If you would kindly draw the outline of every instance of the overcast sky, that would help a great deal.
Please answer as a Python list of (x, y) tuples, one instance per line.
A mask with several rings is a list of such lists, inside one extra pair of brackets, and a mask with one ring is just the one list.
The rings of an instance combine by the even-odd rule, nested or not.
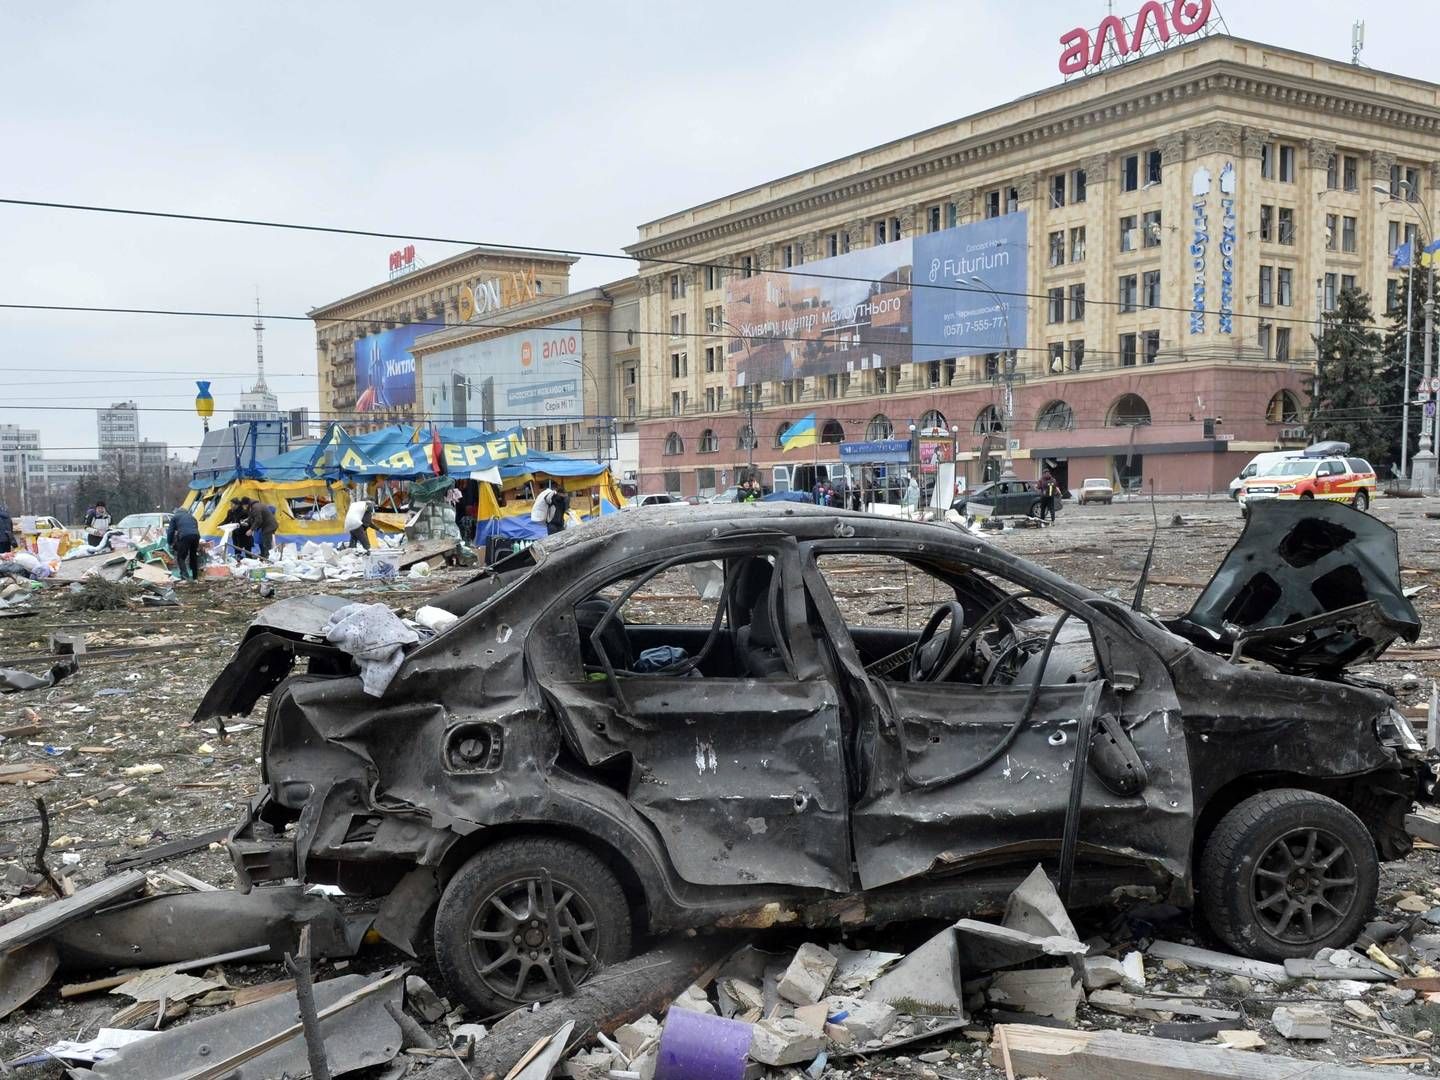
[[(108, 3), (92, 1), (0, 7), (0, 196), (288, 221), (618, 253), (643, 221), (1053, 85), (1061, 33), (1104, 16), (1103, 0), (831, 0), (825, 4), (641, 2), (443, 5), (369, 2)], [(0, 206), (0, 302), (249, 311), (258, 285), (265, 312), (294, 315), (385, 279), (389, 241)], [(48, 454), (95, 457), (95, 407), (131, 397), (142, 406), (141, 435), (185, 447), (199, 442), (193, 378), (213, 380), (218, 421), (254, 377), (254, 337), (248, 321), (0, 311), (5, 353), (0, 422), (39, 428)], [(1340, 0), (1218, 2), (1233, 34), (1348, 60), (1352, 19), (1367, 18), (1366, 64), (1407, 75), (1436, 77), (1432, 3), (1398, 0), (1378, 7)], [(268, 321), (266, 371), (283, 407), (317, 404), (310, 324)], [(577, 265), (572, 285), (582, 288), (629, 274), (629, 262), (587, 259)], [(416, 253), (432, 262), (460, 249), (422, 242)]]

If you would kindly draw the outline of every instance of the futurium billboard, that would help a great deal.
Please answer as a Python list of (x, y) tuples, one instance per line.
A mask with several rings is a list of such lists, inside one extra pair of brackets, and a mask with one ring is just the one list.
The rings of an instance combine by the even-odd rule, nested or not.
[(910, 362), (1021, 349), (1026, 346), (1027, 213), (1019, 212), (865, 248), (781, 272), (764, 270), (748, 278), (733, 276), (726, 283), (727, 358), (737, 385), (808, 376), (858, 372)]
[(416, 399), (416, 362), (410, 350), (416, 338), (440, 328), (436, 323), (402, 326), (357, 339), (355, 343), (356, 412), (379, 411), (399, 406), (412, 405)]
[(580, 391), (584, 359), (581, 324), (578, 319), (543, 328), (520, 331), (427, 354), (423, 376), (423, 393), (426, 415), (456, 424), (489, 427), (517, 422), (564, 422), (578, 418), (583, 411)]

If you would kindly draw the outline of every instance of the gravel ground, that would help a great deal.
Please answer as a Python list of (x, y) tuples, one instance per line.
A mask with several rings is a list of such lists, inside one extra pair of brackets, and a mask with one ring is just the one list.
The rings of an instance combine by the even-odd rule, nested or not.
[[(52, 632), (83, 633), (89, 653), (77, 673), (56, 688), (0, 697), (0, 729), (38, 723), (42, 732), (0, 741), (0, 764), (50, 765), (59, 771), (55, 779), (36, 785), (0, 785), (0, 867), (27, 862), (37, 836), (34, 822), (8, 822), (33, 812), (33, 799), (43, 796), (52, 815), (50, 863), (80, 886), (105, 876), (105, 863), (145, 846), (231, 824), (238, 818), (258, 779), (259, 728), (238, 730), (227, 743), (187, 723), (201, 695), (229, 658), (255, 611), (269, 603), (249, 583), (210, 580), (177, 588), (182, 607), (72, 613), (64, 604), (64, 587), (48, 587), (34, 599), (35, 617), (0, 619), (0, 665), (42, 673)], [(1054, 527), (1006, 530), (993, 541), (1090, 587), (1130, 595), (1154, 531), (1148, 503), (1079, 507), (1067, 503)], [(1158, 502), (1159, 529), (1146, 607), (1163, 614), (1184, 611), (1243, 528), (1233, 502)], [(1419, 1054), (1427, 1063), (1411, 1070), (1433, 1072), (1428, 1044), (1378, 1039), (1339, 1027), (1331, 1041), (1313, 1044), (1288, 1044), (1267, 1024), (1275, 992), (1196, 972), (1165, 971), (1151, 961), (1152, 988), (1173, 991), (1196, 983), (1206, 996), (1241, 1003), (1272, 1051), (1324, 1061), (1356, 1062), (1370, 1055)], [(0, 1025), (0, 1060), (102, 1024), (126, 1001), (102, 996), (69, 1001), (58, 998), (60, 980)], [(1440, 523), (1424, 516), (1434, 500), (1381, 499), (1374, 513), (1398, 531), (1405, 585), (1431, 585), (1440, 570)], [(943, 1063), (884, 1061), (836, 1063), (854, 1076), (915, 1076), (922, 1067), (944, 1076), (992, 1076), (981, 1044), (960, 1040), (946, 1045), (953, 1057)], [(1435, 850), (1420, 850), (1384, 871), (1380, 914), (1395, 917), (1395, 904), (1409, 892), (1440, 903), (1440, 867)], [(329, 591), (414, 612), (428, 597), (466, 580), (467, 571), (440, 571), (429, 578), (389, 585), (347, 582)], [(1421, 704), (1440, 668), (1438, 657), (1374, 663), (1360, 672), (1393, 685), (1404, 704)], [(232, 882), (228, 857), (212, 849), (168, 864), (224, 887)], [(1426, 588), (1414, 600), (1427, 625), (1418, 646), (1435, 646), (1440, 590)], [(1408, 1031), (1430, 1029), (1429, 1007), (1403, 1009), (1394, 1001), (1386, 1014)], [(278, 967), (226, 965), (232, 986), (280, 978)], [(893, 617), (918, 624), (933, 606), (928, 595)], [(1081, 1021), (1094, 1026), (1123, 1026), (1118, 1018), (1082, 1009)], [(382, 952), (355, 963), (363, 969), (394, 961), (398, 954)], [(0, 903), (20, 891), (12, 881), (0, 877)], [(462, 1077), (453, 1062), (422, 1075)], [(30, 1076), (61, 1076), (56, 1065), (27, 1069)], [(321, 587), (282, 583), (277, 596)], [(1285, 993), (1291, 1001), (1317, 996), (1303, 987)], [(146, 776), (126, 775), (126, 768), (160, 765)], [(682, 604), (657, 597), (657, 615)], [(684, 584), (671, 579), (655, 583), (661, 593)], [(1127, 1030), (1149, 1030), (1146, 1022), (1124, 1021)], [(1366, 998), (1378, 1009), (1386, 1000), (1373, 992)]]

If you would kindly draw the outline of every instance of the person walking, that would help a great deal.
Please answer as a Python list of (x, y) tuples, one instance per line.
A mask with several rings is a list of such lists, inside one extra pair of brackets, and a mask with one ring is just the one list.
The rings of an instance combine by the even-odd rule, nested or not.
[(372, 548), (367, 534), (373, 523), (373, 504), (365, 500), (357, 500), (351, 502), (344, 521), (344, 525), (348, 532), (353, 545), (369, 552)]
[(545, 488), (536, 496), (531, 513), (532, 522), (544, 525), (548, 536), (562, 531), (565, 527), (564, 515), (568, 509), (568, 501), (563, 492), (555, 486), (554, 482), (550, 480)]
[(97, 500), (94, 506), (87, 512), (84, 523), (87, 544), (92, 547), (98, 547), (103, 542), (104, 536), (111, 524), (111, 517), (103, 500)]
[(17, 544), (14, 532), (13, 520), (2, 502), (0, 505), (0, 554), (7, 553), (13, 550)]
[(278, 528), (278, 524), (274, 508), (257, 500), (252, 500), (249, 507), (248, 526), (250, 535), (258, 540), (259, 548), (259, 559), (268, 560), (273, 542), (273, 538)]
[(1042, 474), (1040, 482), (1041, 499), (1040, 514), (1040, 519), (1043, 523), (1048, 513), (1050, 522), (1054, 524), (1061, 495), (1059, 486), (1050, 470), (1046, 469)]
[(189, 510), (182, 507), (173, 512), (166, 533), (167, 545), (175, 557), (180, 579), (193, 581), (198, 579), (200, 532), (197, 520)]

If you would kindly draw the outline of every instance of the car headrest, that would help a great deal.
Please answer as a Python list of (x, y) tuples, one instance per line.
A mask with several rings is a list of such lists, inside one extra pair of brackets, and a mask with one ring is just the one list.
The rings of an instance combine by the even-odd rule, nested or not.
[[(579, 632), (582, 657), (584, 664), (592, 666), (603, 666), (591, 640), (592, 634), (610, 607), (610, 601), (596, 598), (583, 601), (575, 606), (576, 625)], [(599, 637), (611, 666), (617, 670), (629, 670), (633, 661), (628, 637), (622, 615), (617, 611)]]

